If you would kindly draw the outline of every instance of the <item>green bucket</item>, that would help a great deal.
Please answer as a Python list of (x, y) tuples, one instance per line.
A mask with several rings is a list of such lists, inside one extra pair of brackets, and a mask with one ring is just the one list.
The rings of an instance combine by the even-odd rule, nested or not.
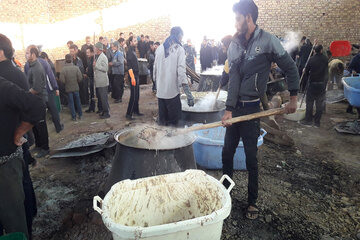
[(27, 239), (24, 233), (18, 232), (14, 233), (11, 233), (4, 236), (0, 237), (0, 240), (27, 240)]
[(58, 96), (53, 96), (55, 97), (55, 101), (56, 107), (59, 113), (61, 112), (61, 104), (60, 97)]

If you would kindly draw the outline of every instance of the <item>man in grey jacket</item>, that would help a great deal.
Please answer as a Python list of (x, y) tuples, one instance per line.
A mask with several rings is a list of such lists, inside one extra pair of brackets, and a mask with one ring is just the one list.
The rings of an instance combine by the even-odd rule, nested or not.
[(104, 119), (110, 118), (109, 110), (108, 97), (108, 92), (109, 80), (107, 72), (108, 72), (108, 60), (106, 56), (103, 52), (103, 44), (99, 42), (95, 44), (95, 59), (96, 59), (93, 65), (94, 67), (94, 79), (96, 90), (98, 100), (102, 106), (102, 113), (101, 111), (100, 116), (103, 120)]
[(116, 40), (113, 44), (112, 49), (113, 47), (114, 57), (113, 55), (112, 60), (109, 64), (112, 68), (113, 80), (112, 93), (114, 100), (115, 98), (115, 103), (119, 103), (122, 102), (122, 98), (124, 90), (124, 56), (122, 52), (120, 51), (119, 46), (120, 48), (120, 43)]
[(194, 106), (194, 99), (189, 88), (186, 74), (185, 51), (181, 44), (183, 33), (182, 29), (179, 27), (173, 27), (169, 36), (164, 43), (156, 51), (153, 74), (154, 80), (156, 84), (159, 112), (159, 125), (168, 125), (177, 126), (181, 116), (180, 87), (183, 87), (184, 91), (187, 96), (189, 106)]
[[(78, 113), (78, 119), (81, 120), (82, 116), (82, 109), (81, 102), (79, 94), (79, 84), (83, 79), (80, 69), (72, 63), (72, 57), (69, 53), (65, 57), (65, 63), (62, 70), (61, 71), (60, 76), (60, 80), (65, 86), (65, 90), (68, 95), (68, 105), (70, 109), (73, 122), (74, 121), (76, 121), (76, 113)], [(75, 109), (75, 105), (76, 107), (76, 112)]]
[[(29, 82), (30, 88), (29, 92), (41, 98), (45, 106), (48, 98), (46, 87), (46, 75), (44, 70), (37, 58), (39, 57), (39, 51), (35, 45), (30, 45), (26, 50), (26, 58), (29, 63), (29, 70), (27, 73), (27, 77)], [(39, 151), (35, 157), (40, 158), (46, 156), (49, 152), (49, 146), (47, 125), (45, 115), (42, 121), (38, 122), (33, 128), (33, 132), (35, 137), (35, 143), (36, 147)]]
[[(259, 211), (256, 205), (256, 201), (258, 197), (258, 175), (257, 148), (257, 143), (260, 130), (260, 120), (258, 119), (232, 124), (230, 124), (226, 121), (234, 117), (255, 113), (260, 111), (260, 98), (266, 92), (267, 84), (271, 63), (275, 62), (285, 73), (291, 97), (290, 102), (285, 109), (286, 113), (292, 113), (296, 111), (297, 103), (297, 93), (299, 86), (299, 76), (295, 63), (283, 48), (279, 40), (274, 36), (261, 29), (255, 24), (258, 16), (258, 9), (253, 0), (241, 0), (232, 7), (236, 17), (236, 24), (237, 32), (233, 38), (228, 51), (228, 61), (230, 66), (229, 77), (229, 88), (225, 114), (222, 119), (224, 127), (227, 127), (225, 137), (222, 155), (223, 167), (223, 173), (232, 177), (233, 171), (233, 157), (241, 137), (245, 148), (246, 161), (246, 165), (248, 172), (248, 206), (246, 210), (246, 217), (250, 219), (255, 219), (259, 216)], [(223, 185), (228, 186), (229, 182), (225, 181)]]

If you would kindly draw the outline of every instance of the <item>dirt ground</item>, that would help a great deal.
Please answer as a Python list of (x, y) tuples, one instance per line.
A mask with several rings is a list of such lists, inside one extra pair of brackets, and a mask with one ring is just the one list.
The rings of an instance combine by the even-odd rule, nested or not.
[[(360, 239), (360, 215), (360, 137), (340, 134), (333, 129), (334, 125), (332, 118), (340, 118), (355, 119), (355, 115), (345, 114), (346, 103), (327, 105), (327, 112), (323, 116), (321, 128), (305, 127), (298, 123), (278, 118), (282, 127), (295, 141), (295, 146), (291, 148), (279, 146), (265, 141), (259, 152), (259, 193), (258, 206), (262, 212), (258, 220), (252, 221), (244, 219), (247, 195), (247, 172), (237, 171), (234, 176), (235, 187), (232, 191), (232, 213), (224, 222), (222, 239)], [(82, 158), (52, 159), (40, 159), (35, 167), (30, 168), (38, 201), (38, 215), (35, 219), (33, 228), (35, 240), (52, 240), (69, 239), (74, 240), (111, 239), (111, 234), (103, 224), (100, 215), (92, 209), (92, 200), (106, 180), (111, 168), (111, 161), (114, 149), (108, 150)], [(115, 104), (111, 99), (111, 118), (103, 121), (94, 113), (84, 113), (83, 121), (75, 122), (71, 121), (70, 113), (66, 108), (62, 111), (61, 118), (66, 127), (60, 134), (56, 134), (52, 121), (48, 123), (51, 150), (56, 149), (73, 140), (91, 133), (122, 129), (135, 123), (155, 123), (157, 111), (157, 101), (151, 90), (151, 85), (141, 86), (140, 111), (146, 115), (130, 123), (124, 119), (130, 91), (127, 89), (122, 103)], [(220, 179), (222, 171), (206, 171)]]

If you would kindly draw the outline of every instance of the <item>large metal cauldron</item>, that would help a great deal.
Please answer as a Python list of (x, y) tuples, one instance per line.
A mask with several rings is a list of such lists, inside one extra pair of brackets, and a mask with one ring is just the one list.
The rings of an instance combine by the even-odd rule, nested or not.
[[(225, 102), (218, 100), (216, 102), (213, 108), (205, 110), (200, 109), (196, 108), (191, 108), (187, 106), (187, 104), (186, 100), (182, 100), (182, 118), (181, 125), (185, 125), (190, 126), (196, 123), (204, 123), (204, 124), (213, 122), (220, 121), (222, 117), (224, 114), (226, 106), (225, 107)], [(200, 99), (195, 99), (195, 107), (197, 101), (200, 101)]]
[[(200, 92), (217, 91), (217, 90), (219, 87), (220, 82), (222, 75), (223, 70), (223, 66), (216, 66), (212, 68), (205, 71), (200, 74), (200, 80), (199, 85), (197, 91)], [(224, 87), (223, 90), (226, 90), (226, 87)]]
[(135, 179), (152, 176), (177, 172), (181, 172), (187, 169), (196, 169), (196, 164), (192, 145), (195, 140), (195, 135), (191, 134), (184, 137), (183, 141), (176, 139), (164, 140), (172, 143), (166, 144), (162, 144), (152, 143), (148, 146), (141, 143), (141, 139), (137, 143), (133, 142), (127, 142), (126, 138), (134, 136), (135, 128), (130, 128), (116, 133), (114, 137), (117, 142), (115, 155), (113, 159), (111, 171), (104, 189), (106, 194), (109, 191), (112, 185), (122, 180), (129, 179)]

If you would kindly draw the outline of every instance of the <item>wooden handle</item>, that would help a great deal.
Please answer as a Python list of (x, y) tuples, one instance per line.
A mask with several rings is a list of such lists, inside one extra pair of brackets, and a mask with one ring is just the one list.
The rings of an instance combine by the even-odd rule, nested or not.
[(217, 101), (221, 88), (220, 84), (219, 83), (219, 87), (216, 94), (215, 103)]
[(217, 100), (221, 89), (220, 85), (217, 91), (216, 96), (216, 97), (213, 104), (213, 109), (216, 109)]
[[(236, 117), (228, 120), (227, 123), (234, 123), (252, 120), (255, 119), (268, 116), (284, 114), (286, 109), (282, 108), (277, 108), (275, 109), (271, 109), (269, 110), (247, 115)], [(213, 128), (217, 127), (222, 126), (222, 123), (223, 122), (220, 121), (216, 122), (207, 124), (189, 127), (182, 130), (183, 133)]]

